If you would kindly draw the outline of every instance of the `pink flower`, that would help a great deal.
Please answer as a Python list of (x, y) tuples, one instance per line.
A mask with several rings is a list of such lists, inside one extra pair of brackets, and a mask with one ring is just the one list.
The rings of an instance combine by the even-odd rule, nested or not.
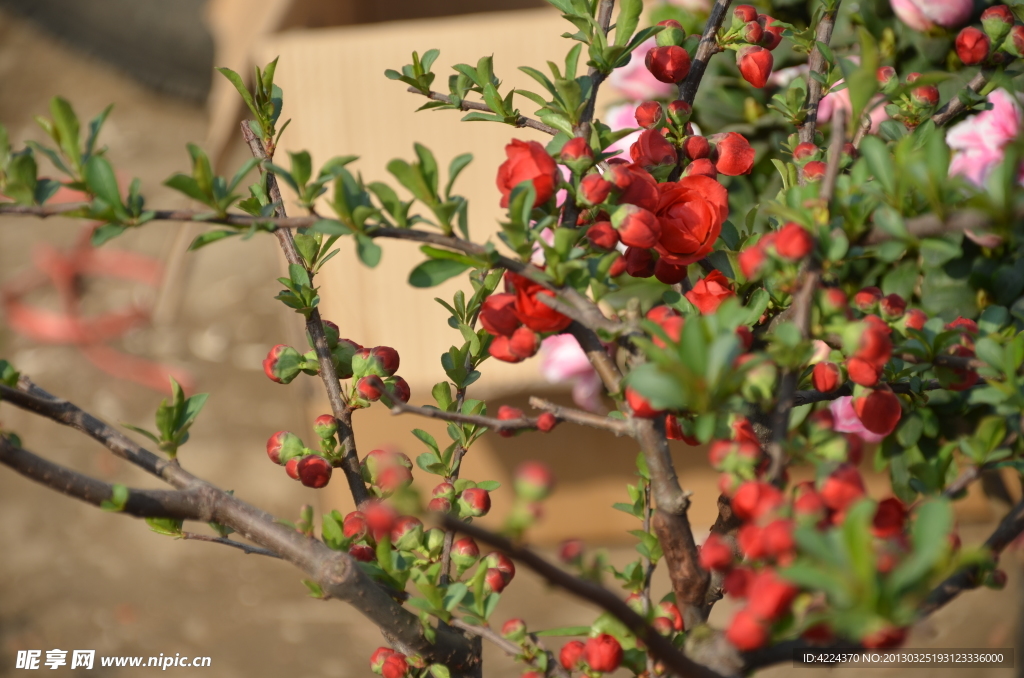
[(1017, 137), (1021, 119), (1021, 108), (1017, 101), (1003, 89), (996, 89), (988, 96), (993, 108), (970, 117), (955, 125), (948, 131), (946, 139), (948, 144), (955, 152), (950, 167), (950, 174), (961, 174), (973, 183), (980, 186), (984, 183), (993, 168), (1002, 160), (1006, 144)]
[(913, 30), (925, 32), (933, 29), (936, 25), (948, 28), (959, 27), (969, 19), (973, 9), (973, 0), (891, 0), (891, 5), (894, 12), (900, 20)]
[[(543, 268), (546, 263), (545, 253), (539, 243), (534, 243), (531, 259), (531, 263), (536, 266)], [(540, 232), (541, 239), (549, 246), (554, 246), (554, 233), (550, 228), (546, 228)]]
[(596, 412), (603, 412), (605, 408), (602, 401), (602, 383), (576, 339), (570, 334), (552, 335), (544, 340), (541, 347), (542, 359), (540, 368), (542, 373), (549, 382), (558, 383), (573, 382), (572, 394), (574, 402), (585, 409)]
[(854, 409), (851, 396), (845, 396), (830, 402), (830, 408), (834, 421), (833, 429), (837, 432), (855, 434), (865, 442), (870, 443), (880, 442), (885, 436), (870, 432), (864, 426)]
[(809, 71), (809, 67), (806, 63), (800, 65), (783, 68), (773, 71), (768, 80), (767, 85), (771, 87), (785, 88), (793, 81), (798, 78), (806, 78)]
[[(841, 79), (833, 86), (833, 90), (822, 98), (819, 104), (818, 115), (817, 119), (822, 122), (830, 121), (834, 110), (841, 109), (847, 113), (847, 121), (852, 110), (852, 105), (848, 88), (837, 91), (834, 89), (846, 81)], [(869, 104), (871, 124), (870, 133), (877, 133), (879, 125), (890, 117), (885, 113), (884, 106), (878, 104), (885, 98), (879, 95), (873, 98)], [(860, 59), (855, 55), (847, 58), (852, 62), (859, 65)]]
[(705, 13), (710, 12), (711, 0), (668, 0), (668, 3), (682, 8), (692, 13), (694, 12)]
[[(626, 66), (614, 70), (608, 79), (608, 83), (622, 94), (627, 99), (637, 102), (661, 98), (675, 98), (678, 89), (674, 84), (660, 82), (646, 69), (645, 60), (648, 52), (656, 46), (656, 41), (652, 38), (641, 44), (632, 54), (631, 60)], [(635, 126), (635, 121), (628, 126)], [(632, 108), (630, 113), (632, 117)]]

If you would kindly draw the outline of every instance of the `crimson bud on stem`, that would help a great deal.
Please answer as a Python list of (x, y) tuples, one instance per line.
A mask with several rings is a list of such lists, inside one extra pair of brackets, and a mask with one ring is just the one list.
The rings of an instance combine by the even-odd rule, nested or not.
[(299, 460), (297, 466), (297, 473), (303, 485), (316, 489), (322, 488), (328, 484), (332, 474), (332, 468), (330, 463), (325, 458), (318, 455), (307, 455)]
[(956, 52), (961, 61), (967, 66), (976, 65), (983, 62), (989, 55), (991, 44), (990, 38), (982, 31), (973, 27), (965, 27), (958, 35), (955, 42)]
[(647, 53), (645, 62), (647, 68), (657, 80), (667, 83), (678, 83), (685, 79), (689, 72), (691, 64), (689, 55), (684, 48), (676, 45), (655, 47)]
[(744, 47), (737, 51), (736, 60), (741, 76), (755, 88), (762, 88), (766, 85), (768, 78), (771, 74), (773, 65), (773, 57), (771, 51), (759, 46), (752, 45)]

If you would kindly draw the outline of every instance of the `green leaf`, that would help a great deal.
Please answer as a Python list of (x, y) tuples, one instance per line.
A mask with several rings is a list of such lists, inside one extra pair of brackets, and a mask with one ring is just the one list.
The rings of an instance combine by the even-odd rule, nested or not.
[(640, 16), (643, 9), (643, 4), (642, 0), (620, 0), (620, 8), (615, 27), (615, 31), (614, 45), (619, 46), (626, 46), (638, 25)]
[(466, 166), (474, 159), (472, 153), (465, 153), (454, 158), (449, 165), (448, 174), (448, 182), (445, 189), (445, 195), (446, 199), (450, 197), (455, 180)]
[(168, 536), (179, 537), (181, 536), (183, 520), (168, 518), (153, 518), (145, 518), (145, 522), (149, 525), (152, 531)]
[(871, 173), (881, 185), (886, 193), (891, 194), (895, 187), (895, 170), (893, 158), (885, 144), (882, 140), (869, 134), (862, 141), (859, 151), (866, 161)]
[(359, 258), (367, 267), (372, 268), (376, 267), (380, 262), (382, 254), (381, 248), (376, 244), (372, 238), (361, 233), (356, 234), (357, 248), (357, 254)]
[(567, 626), (565, 627), (560, 627), (533, 632), (533, 634), (539, 637), (579, 636), (584, 636), (590, 634), (591, 626)]
[(322, 219), (309, 228), (312, 231), (336, 236), (349, 235), (353, 233), (352, 229), (340, 221), (331, 219)]
[(234, 236), (241, 235), (242, 231), (222, 230), (216, 230), (203, 233), (199, 235), (193, 240), (188, 249), (190, 251), (196, 250), (223, 239)]
[(120, 207), (122, 203), (116, 176), (110, 163), (104, 158), (100, 156), (92, 156), (85, 166), (84, 179), (90, 191), (109, 205)]
[(239, 93), (249, 109), (256, 118), (261, 118), (260, 112), (257, 108), (250, 93), (240, 75), (231, 69), (223, 67), (219, 67), (215, 69), (219, 72), (231, 82)]
[(470, 267), (466, 264), (458, 261), (438, 259), (430, 259), (420, 264), (410, 273), (409, 284), (418, 288), (427, 288), (435, 286), (462, 273)]

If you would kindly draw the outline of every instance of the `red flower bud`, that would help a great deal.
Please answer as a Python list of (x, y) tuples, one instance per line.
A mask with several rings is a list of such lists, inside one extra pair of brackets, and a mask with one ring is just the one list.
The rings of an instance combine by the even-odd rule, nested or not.
[(301, 456), (304, 452), (304, 447), (300, 438), (291, 432), (285, 431), (278, 431), (269, 438), (266, 445), (266, 450), (269, 458), (275, 463), (281, 465), (285, 464), (294, 457)]
[(741, 552), (750, 560), (758, 560), (766, 555), (763, 538), (763, 529), (754, 523), (749, 523), (742, 526), (737, 533), (737, 542)]
[(793, 260), (801, 259), (809, 254), (814, 249), (814, 240), (805, 228), (791, 221), (779, 230), (775, 242), (775, 248), (778, 255), (784, 259)]
[(726, 593), (737, 598), (746, 598), (749, 592), (749, 587), (754, 577), (754, 573), (749, 567), (736, 567), (728, 572), (723, 582), (723, 588)]
[(880, 369), (871, 363), (861, 358), (854, 356), (847, 361), (846, 366), (850, 380), (857, 384), (870, 387), (874, 386), (878, 383), (880, 376)]
[(620, 276), (627, 272), (627, 264), (625, 259), (620, 253), (616, 253), (608, 269), (608, 276), (611, 278), (615, 278)]
[(763, 531), (761, 540), (766, 554), (778, 561), (790, 557), (795, 549), (795, 542), (793, 536), (793, 524), (791, 520), (777, 519), (765, 526)]
[(515, 363), (521, 362), (526, 358), (513, 352), (511, 346), (511, 341), (509, 337), (499, 336), (493, 339), (488, 347), (488, 351), (491, 356), (504, 362)]
[(555, 162), (540, 143), (533, 141), (512, 140), (505, 148), (507, 159), (499, 168), (496, 183), (502, 194), (501, 207), (506, 208), (513, 189), (524, 181), (531, 181), (537, 195), (533, 207), (546, 203), (554, 194), (559, 180), (559, 172)]
[(796, 587), (780, 578), (773, 570), (767, 569), (757, 573), (749, 588), (749, 598), (747, 610), (756, 618), (769, 622), (776, 620), (785, 614), (798, 591)]
[(762, 41), (764, 30), (761, 24), (755, 20), (747, 23), (741, 30), (740, 36), (743, 41), (756, 45)]
[(537, 429), (543, 432), (550, 432), (558, 424), (558, 420), (552, 413), (542, 413), (537, 419)]
[(409, 672), (409, 665), (404, 654), (394, 653), (385, 658), (383, 664), (381, 673), (384, 678), (404, 678)]
[(635, 117), (638, 125), (643, 128), (648, 129), (657, 127), (663, 118), (663, 111), (661, 103), (654, 101), (648, 101), (641, 104), (636, 108)]
[(399, 465), (387, 466), (382, 470), (374, 484), (386, 493), (393, 493), (411, 484), (412, 480), (411, 471), (404, 466)]
[(265, 373), (274, 383), (289, 384), (301, 371), (299, 366), (303, 361), (302, 356), (292, 347), (285, 345), (276, 345), (269, 352), (262, 364)]
[(596, 223), (589, 228), (587, 232), (587, 237), (593, 246), (603, 249), (608, 250), (614, 249), (619, 241), (619, 235), (610, 222), (604, 221)]
[(1024, 25), (1015, 25), (1010, 29), (1009, 38), (1004, 42), (1003, 47), (1009, 52), (1018, 58), (1024, 56)]
[(772, 52), (760, 46), (753, 45), (744, 47), (737, 51), (736, 60), (741, 76), (755, 88), (763, 88), (772, 72), (773, 62)]
[(367, 544), (353, 544), (348, 551), (349, 555), (359, 562), (372, 562), (376, 559), (375, 550)]
[(799, 161), (814, 159), (819, 154), (820, 150), (816, 145), (810, 142), (802, 142), (795, 147), (793, 153), (794, 160)]
[(391, 506), (381, 503), (377, 500), (372, 503), (368, 502), (363, 509), (367, 524), (374, 539), (379, 540), (389, 536), (392, 528), (398, 517), (395, 511)]
[(826, 163), (822, 161), (810, 161), (802, 169), (802, 174), (806, 181), (813, 182), (821, 180), (825, 176), (827, 169)]
[(938, 105), (940, 96), (937, 87), (930, 85), (926, 85), (915, 88), (911, 91), (911, 98), (914, 103), (923, 108), (930, 108)]
[(536, 461), (528, 461), (521, 464), (516, 470), (514, 476), (514, 488), (517, 496), (531, 502), (541, 501), (551, 494), (555, 485), (555, 478), (551, 470), (546, 464)]
[(969, 26), (961, 30), (955, 41), (955, 48), (958, 56), (965, 65), (969, 66), (981, 63), (988, 57), (991, 46), (990, 38), (979, 29)]
[(841, 384), (842, 375), (839, 366), (831, 362), (826, 361), (815, 364), (812, 374), (812, 381), (815, 389), (822, 393), (828, 393), (837, 389)]
[(482, 304), (479, 316), (484, 329), (490, 333), (496, 335), (510, 336), (520, 324), (515, 312), (515, 294), (501, 293), (489, 296)]
[(782, 41), (784, 27), (778, 24), (775, 19), (768, 15), (760, 14), (757, 19), (763, 30), (761, 41), (761, 45), (770, 51), (774, 50)]
[(296, 468), (299, 478), (303, 485), (316, 489), (322, 488), (327, 485), (332, 475), (332, 468), (330, 463), (324, 457), (317, 455), (308, 455), (301, 458), (298, 463)]
[(525, 639), (527, 628), (525, 621), (518, 618), (508, 619), (502, 626), (500, 632), (502, 637), (519, 642)]
[(882, 298), (879, 303), (881, 312), (883, 317), (888, 320), (897, 320), (903, 316), (905, 312), (907, 304), (903, 298), (896, 294), (891, 294)]
[(466, 488), (462, 493), (458, 501), (461, 514), (471, 517), (480, 517), (487, 514), (490, 510), (491, 504), (489, 493), (485, 490), (481, 488)]
[(370, 375), (360, 378), (357, 382), (357, 390), (360, 396), (365, 399), (371, 401), (377, 401), (383, 393), (384, 385), (380, 378), (375, 375)]
[(866, 492), (860, 472), (852, 465), (845, 464), (840, 466), (827, 477), (820, 490), (822, 500), (827, 507), (834, 511), (843, 511), (860, 498), (865, 496)]
[(1010, 9), (1005, 5), (996, 5), (985, 9), (981, 15), (981, 22), (984, 30), (990, 40), (992, 46), (999, 47), (1014, 25), (1015, 19)]
[(820, 519), (823, 516), (826, 509), (824, 502), (820, 495), (809, 482), (798, 494), (793, 504), (794, 514), (797, 516), (808, 516)]
[(607, 198), (614, 185), (610, 182), (605, 180), (598, 174), (590, 174), (581, 179), (578, 196), (585, 205), (596, 205), (604, 202)]
[(657, 25), (665, 28), (656, 35), (656, 42), (658, 46), (682, 45), (686, 38), (686, 34), (681, 24), (675, 20), (670, 19), (659, 22)]
[(733, 26), (739, 26), (757, 20), (758, 14), (756, 8), (750, 5), (737, 5), (733, 11)]
[(539, 337), (535, 332), (524, 326), (518, 328), (509, 339), (509, 349), (512, 354), (523, 359), (531, 357), (536, 353), (539, 347)]
[(667, 83), (678, 83), (685, 79), (690, 69), (690, 56), (683, 47), (675, 45), (656, 47), (648, 52), (645, 61), (647, 68), (657, 80)]
[(714, 146), (713, 158), (717, 172), (729, 176), (736, 176), (748, 174), (752, 171), (755, 158), (755, 152), (745, 137), (735, 131), (713, 136)]
[(856, 293), (853, 298), (853, 305), (860, 310), (866, 312), (872, 312), (877, 304), (883, 296), (881, 290), (877, 287), (866, 287)]
[(397, 372), (400, 362), (400, 358), (398, 352), (393, 348), (386, 346), (378, 346), (373, 348), (370, 352), (373, 357), (379, 360), (384, 372), (383, 376), (388, 377), (392, 376)]
[(298, 468), (298, 464), (302, 457), (294, 457), (285, 464), (286, 474), (294, 480), (299, 480)]
[(740, 269), (745, 278), (752, 280), (756, 278), (763, 265), (766, 260), (766, 256), (762, 244), (763, 240), (759, 242), (748, 246), (739, 253), (737, 257)]
[(590, 638), (586, 641), (584, 649), (584, 658), (586, 662), (593, 671), (604, 673), (611, 672), (617, 669), (621, 663), (623, 656), (623, 651), (619, 642), (611, 635), (603, 633), (596, 637)]
[(337, 431), (338, 426), (337, 421), (332, 414), (324, 414), (316, 418), (313, 426), (315, 434), (322, 439), (328, 439), (333, 437)]
[(590, 161), (587, 165), (589, 167), (593, 160), (594, 154), (587, 141), (581, 137), (574, 137), (564, 144), (560, 153), (560, 160), (562, 164), (571, 165), (579, 163), (581, 161)]
[(678, 266), (669, 263), (664, 259), (660, 259), (655, 263), (654, 274), (655, 278), (664, 284), (673, 285), (679, 283), (687, 277), (687, 265)]
[(486, 563), (489, 568), (493, 568), (501, 572), (503, 578), (506, 583), (510, 582), (514, 578), (516, 570), (513, 562), (508, 556), (500, 552), (491, 552), (486, 558)]
[(393, 649), (386, 647), (380, 647), (372, 653), (370, 660), (370, 666), (372, 671), (377, 674), (381, 673), (384, 661), (387, 657), (395, 654)]
[(918, 309), (912, 309), (907, 311), (904, 317), (904, 323), (905, 327), (917, 330), (922, 330), (929, 317), (922, 311)]
[(878, 503), (872, 523), (872, 532), (877, 538), (886, 539), (900, 535), (903, 531), (907, 515), (906, 509), (902, 502), (896, 497), (891, 497)]
[(664, 165), (674, 165), (678, 159), (674, 146), (668, 142), (658, 129), (647, 129), (642, 132), (635, 143), (630, 146), (630, 156), (635, 164), (645, 167), (652, 167)]
[(683, 143), (681, 149), (684, 156), (691, 160), (695, 160), (709, 157), (711, 149), (708, 141), (706, 137), (694, 135), (686, 138)]
[(584, 654), (585, 645), (582, 641), (576, 640), (572, 640), (561, 648), (559, 655), (559, 663), (568, 671), (574, 671)]
[(648, 278), (653, 276), (655, 268), (655, 261), (649, 249), (638, 247), (628, 247), (623, 257), (625, 264), (625, 272), (633, 277), (642, 278)]
[(713, 314), (725, 299), (736, 296), (727, 278), (719, 270), (714, 270), (696, 283), (692, 289), (684, 295), (703, 315)]
[(867, 430), (880, 435), (888, 435), (894, 430), (900, 419), (902, 413), (899, 399), (888, 389), (875, 389), (865, 397), (855, 398), (853, 402), (854, 408), (859, 418)]
[(627, 387), (625, 391), (625, 398), (627, 403), (632, 411), (634, 416), (641, 418), (653, 418), (662, 412), (652, 407), (648, 400), (630, 387)]
[(684, 100), (674, 100), (668, 104), (668, 118), (677, 126), (681, 128), (685, 126), (689, 121), (692, 114), (692, 106)]
[(733, 560), (733, 555), (732, 550), (717, 533), (711, 533), (700, 548), (699, 557), (700, 566), (706, 570), (727, 570), (732, 566)]
[(457, 539), (453, 544), (452, 549), (452, 559), (459, 567), (469, 567), (478, 559), (480, 554), (479, 549), (475, 541), (468, 537)]
[(389, 390), (394, 396), (398, 400), (404, 403), (408, 402), (411, 396), (411, 390), (409, 384), (401, 376), (395, 376), (388, 380), (386, 386), (387, 384)]
[(368, 534), (369, 528), (366, 515), (360, 511), (353, 511), (346, 515), (343, 520), (343, 533), (346, 538), (355, 541), (360, 541)]
[(731, 499), (731, 503), (735, 516), (743, 521), (756, 520), (782, 504), (783, 500), (781, 492), (773, 486), (767, 483), (759, 481), (748, 481), (741, 485)]
[(881, 66), (876, 71), (876, 79), (882, 91), (888, 93), (895, 89), (899, 84), (897, 72), (892, 66)]
[(903, 643), (907, 634), (907, 629), (893, 626), (886, 626), (868, 634), (861, 639), (861, 643), (865, 648), (874, 649), (881, 649), (897, 647)]
[(670, 629), (676, 632), (680, 632), (684, 630), (684, 621), (681, 613), (678, 607), (670, 601), (665, 601), (658, 604), (654, 614), (658, 615), (656, 619), (667, 619), (670, 623)]
[(410, 516), (404, 516), (395, 521), (390, 533), (391, 540), (395, 547), (401, 550), (412, 550), (418, 548), (422, 545), (424, 532), (422, 522), (417, 518)]
[(703, 176), (713, 179), (717, 179), (718, 171), (710, 159), (704, 158), (692, 161), (688, 164), (682, 173), (682, 177)]
[(740, 609), (733, 617), (726, 632), (726, 639), (740, 651), (752, 651), (764, 646), (767, 642), (769, 636), (767, 626), (746, 609)]

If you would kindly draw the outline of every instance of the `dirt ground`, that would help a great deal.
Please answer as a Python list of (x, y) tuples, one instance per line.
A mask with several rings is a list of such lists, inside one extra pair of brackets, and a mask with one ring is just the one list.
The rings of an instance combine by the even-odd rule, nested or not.
[[(249, 677), (341, 678), (370, 675), (366, 658), (382, 639), (376, 629), (341, 603), (308, 599), (297, 571), (287, 564), (205, 543), (177, 541), (151, 533), (143, 522), (105, 513), (42, 488), (0, 468), (0, 676), (21, 675), (13, 666), (18, 649), (95, 649), (99, 655), (181, 655), (212, 657), (212, 665), (201, 674), (215, 678)], [(270, 237), (226, 243), (189, 256), (180, 314), (166, 313), (174, 322), (132, 331), (118, 346), (128, 353), (155, 358), (192, 371), (200, 390), (213, 394), (181, 456), (184, 466), (283, 518), (294, 518), (301, 504), (314, 501), (314, 492), (289, 481), (265, 459), (264, 444), (269, 433), (282, 428), (300, 430), (307, 425), (308, 406), (301, 389), (283, 390), (263, 377), (258, 363), (270, 345), (293, 338), (297, 320), (275, 301), (278, 254)], [(132, 175), (141, 177), (153, 205), (183, 206), (160, 182), (186, 165), (185, 143), (206, 136), (204, 111), (149, 92), (8, 17), (0, 16), (0, 116), (17, 142), (35, 133), (30, 114), (44, 112), (49, 95), (62, 93), (90, 118), (111, 100), (118, 103), (105, 134), (111, 160)], [(90, 365), (74, 347), (37, 345), (10, 332), (0, 320), (0, 352), (46, 388), (82, 405), (108, 421), (148, 425), (161, 394), (112, 378)], [(1006, 591), (974, 591), (914, 630), (911, 647), (1012, 647), (1020, 601), (1019, 568), (1008, 558), (1011, 580)], [(55, 461), (112, 482), (154, 488), (152, 479), (118, 460), (80, 435), (6, 406), (0, 409), (4, 426), (20, 432), (26, 447)], [(522, 615), (536, 629), (590, 622), (594, 609), (552, 590), (524, 571), (496, 613), (496, 621)], [(18, 221), (0, 219), (0, 284), (26, 272), (31, 249), (40, 242), (67, 248), (77, 237), (78, 227), (63, 220)], [(176, 241), (176, 225), (155, 225), (117, 240), (111, 246), (163, 257)], [(86, 289), (91, 309), (120, 307), (137, 292), (121, 285), (96, 283)], [(519, 675), (513, 664), (488, 648), (485, 675), (501, 678)], [(931, 676), (1009, 676), (1011, 671), (960, 671), (932, 671)], [(981, 523), (964, 526), (964, 543), (978, 542), (991, 527)], [(83, 675), (135, 675), (132, 669), (97, 669)], [(609, 544), (612, 561), (628, 560), (629, 548)], [(864, 675), (887, 678), (902, 672), (873, 669)], [(718, 624), (729, 617), (725, 603), (713, 615)], [(763, 675), (787, 676), (792, 669), (783, 665)], [(656, 590), (668, 590), (663, 573), (657, 573)], [(851, 676), (856, 672), (839, 669), (828, 675)], [(802, 669), (808, 678), (826, 673)], [(33, 301), (53, 303), (45, 294)]]

